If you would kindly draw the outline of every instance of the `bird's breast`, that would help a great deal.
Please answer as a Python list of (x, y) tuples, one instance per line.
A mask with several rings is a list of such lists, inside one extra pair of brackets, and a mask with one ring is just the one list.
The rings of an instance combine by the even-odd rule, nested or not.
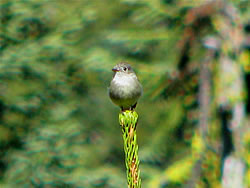
[(123, 76), (119, 75), (121, 76), (115, 76), (111, 82), (111, 86), (110, 89), (111, 95), (115, 98), (123, 99), (130, 98), (138, 98), (141, 94), (142, 90), (141, 86), (136, 77), (135, 77), (128, 75)]
[(128, 86), (132, 84), (133, 84), (133, 82), (137, 81), (134, 79), (137, 79), (131, 76), (115, 76), (113, 80), (113, 82), (117, 85), (124, 86)]

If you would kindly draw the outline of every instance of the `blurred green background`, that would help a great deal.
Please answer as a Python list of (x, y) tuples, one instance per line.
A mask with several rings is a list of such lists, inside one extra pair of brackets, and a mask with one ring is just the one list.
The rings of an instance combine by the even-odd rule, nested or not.
[(144, 88), (144, 94), (135, 108), (139, 115), (139, 123), (137, 127), (142, 188), (212, 187), (225, 187), (238, 188), (250, 186), (250, 146), (249, 119), (250, 107), (249, 92), (250, 86), (249, 37), (250, 27), (249, 18), (250, 6), (248, 0), (230, 1), (178, 0), (41, 0), (1, 0), (0, 5), (0, 187), (7, 188), (45, 187), (90, 188), (126, 188), (126, 173), (121, 129), (118, 123), (119, 108), (113, 105), (108, 96), (107, 89), (112, 76), (112, 67), (121, 61), (129, 62), (134, 68)]

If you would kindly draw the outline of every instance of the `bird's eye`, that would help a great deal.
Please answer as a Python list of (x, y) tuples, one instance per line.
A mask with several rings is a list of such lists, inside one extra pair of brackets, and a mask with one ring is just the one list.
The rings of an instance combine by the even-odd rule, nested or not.
[(122, 69), (125, 71), (127, 71), (127, 68), (125, 67)]

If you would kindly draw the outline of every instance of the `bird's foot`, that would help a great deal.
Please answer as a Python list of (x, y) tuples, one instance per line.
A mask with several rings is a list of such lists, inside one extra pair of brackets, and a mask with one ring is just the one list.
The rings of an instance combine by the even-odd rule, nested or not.
[(137, 102), (129, 108), (131, 109), (129, 110), (134, 111), (135, 107), (136, 109)]
[(131, 107), (127, 109), (127, 107), (125, 110), (125, 108), (121, 106), (121, 111), (122, 113), (128, 110), (130, 111), (134, 111), (136, 107), (137, 103), (135, 103), (135, 104), (131, 106)]

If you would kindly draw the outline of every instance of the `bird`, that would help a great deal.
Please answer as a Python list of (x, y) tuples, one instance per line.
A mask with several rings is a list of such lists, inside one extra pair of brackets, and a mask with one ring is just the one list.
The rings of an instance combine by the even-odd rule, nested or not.
[(112, 70), (114, 72), (113, 77), (110, 83), (110, 87), (108, 89), (110, 98), (114, 104), (120, 107), (122, 111), (129, 110), (134, 110), (137, 104), (137, 102), (140, 97), (143, 93), (143, 89), (141, 84), (138, 79), (134, 71), (131, 66), (127, 63), (125, 62), (121, 62), (114, 66)]

